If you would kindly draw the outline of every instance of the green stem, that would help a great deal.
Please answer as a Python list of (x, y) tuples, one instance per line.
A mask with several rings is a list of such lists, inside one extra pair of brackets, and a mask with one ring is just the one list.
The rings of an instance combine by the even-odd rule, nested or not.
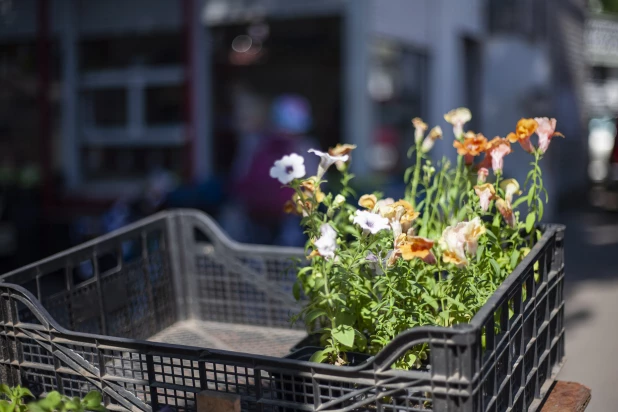
[(449, 198), (449, 203), (450, 209), (453, 213), (453, 216), (457, 216), (459, 211), (458, 208), (458, 199), (457, 197), (460, 192), (461, 182), (462, 169), (463, 165), (463, 156), (458, 156), (457, 161), (456, 174), (454, 184), (454, 188), (450, 189), (451, 192)]
[(421, 148), (421, 144), (420, 142), (416, 144), (416, 160), (411, 189), (411, 197), (410, 202), (416, 209), (416, 201), (417, 187), (419, 183), (421, 167), (422, 155)]
[(498, 191), (500, 190), (500, 183), (502, 172), (501, 170), (500, 170), (496, 172), (495, 190)]
[(529, 242), (530, 247), (533, 247), (535, 240), (533, 235), (536, 225), (540, 220), (542, 216), (539, 216), (538, 201), (539, 201), (538, 196), (542, 193), (541, 191), (543, 186), (542, 180), (542, 176), (539, 172), (540, 169), (538, 165), (542, 155), (541, 156), (540, 150), (535, 150), (534, 155), (535, 156), (532, 181), (533, 187), (532, 198), (530, 202), (530, 209), (529, 213), (534, 213), (535, 220), (530, 233)]

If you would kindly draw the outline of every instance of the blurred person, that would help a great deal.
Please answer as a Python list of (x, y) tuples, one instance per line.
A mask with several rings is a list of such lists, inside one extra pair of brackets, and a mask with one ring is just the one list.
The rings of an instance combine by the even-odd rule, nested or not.
[(308, 176), (318, 169), (319, 158), (308, 153), (308, 149), (320, 147), (307, 135), (312, 126), (312, 115), (310, 103), (303, 97), (296, 95), (283, 95), (276, 98), (271, 107), (271, 128), (264, 135), (246, 163), (247, 168), (235, 177), (233, 184), (233, 194), (243, 212), (236, 211), (235, 219), (227, 218), (225, 228), (235, 239), (244, 242), (298, 246), (304, 244), (304, 237), (296, 216), (283, 214), (283, 204), (292, 197), (293, 191), (282, 187), (278, 181), (270, 177), (270, 169), (276, 160), (290, 153), (296, 153), (304, 157)]

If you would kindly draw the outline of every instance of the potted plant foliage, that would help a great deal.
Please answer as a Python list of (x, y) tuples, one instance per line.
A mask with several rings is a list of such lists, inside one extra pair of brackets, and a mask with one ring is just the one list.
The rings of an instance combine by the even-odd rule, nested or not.
[[(541, 221), (548, 196), (543, 184), (541, 163), (553, 137), (562, 135), (556, 131), (556, 120), (547, 118), (521, 119), (508, 136), (489, 139), (482, 135), (463, 129), (472, 116), (468, 109), (458, 108), (444, 116), (453, 126), (454, 139), (452, 144), (457, 153), (456, 165), (444, 158), (436, 162), (429, 154), (436, 141), (444, 138), (440, 126), (431, 129), (419, 118), (414, 118), (415, 144), (408, 153), (416, 162), (405, 172), (406, 192), (400, 199), (381, 198), (379, 193), (356, 195), (350, 186), (349, 164), (356, 146), (343, 144), (324, 152), (311, 149), (307, 156), (320, 156), (320, 166), (314, 175), (307, 175), (302, 155), (292, 153), (275, 162), (270, 172), (272, 177), (294, 190), (294, 196), (285, 206), (287, 212), (301, 215), (304, 229), (309, 238), (306, 248), (309, 264), (299, 270), (294, 294), (304, 304), (294, 320), (302, 320), (319, 348), (312, 352), (311, 361), (343, 365), (350, 364), (350, 353), (376, 354), (402, 332), (418, 326), (435, 325), (447, 327), (468, 322), (528, 253), (541, 234)], [(503, 175), (503, 165), (517, 145), (530, 154), (530, 170), (524, 183)], [(405, 369), (423, 368), (428, 355), (429, 345), (418, 345), (398, 361), (393, 367)], [(326, 173), (333, 165), (340, 171), (340, 193), (322, 193)]]

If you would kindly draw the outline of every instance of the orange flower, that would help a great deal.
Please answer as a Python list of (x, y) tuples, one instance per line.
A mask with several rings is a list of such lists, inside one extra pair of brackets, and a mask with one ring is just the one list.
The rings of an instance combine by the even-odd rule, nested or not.
[(377, 202), (377, 199), (375, 195), (371, 194), (362, 195), (358, 202), (359, 206), (363, 207), (369, 210), (373, 210)]
[(470, 131), (465, 134), (463, 142), (456, 140), (453, 142), (453, 146), (457, 149), (458, 154), (464, 157), (467, 165), (472, 164), (473, 158), (479, 155), (485, 151), (487, 147), (487, 140), (485, 136), (480, 133), (476, 134)]
[(435, 263), (435, 257), (431, 250), (435, 242), (429, 239), (417, 236), (408, 236), (404, 242), (398, 246), (403, 260), (411, 260), (415, 258), (419, 258), (427, 263)]
[(435, 264), (436, 262), (435, 256), (431, 250), (434, 244), (432, 240), (426, 238), (403, 234), (399, 234), (394, 241), (394, 248), (387, 262), (388, 267), (394, 265), (397, 259), (402, 258), (405, 260), (411, 260), (415, 258), (418, 258), (429, 264)]
[(536, 131), (538, 127), (538, 123), (535, 119), (529, 118), (521, 118), (517, 124), (515, 133), (509, 133), (506, 138), (512, 143), (519, 142), (522, 148), (529, 153), (531, 153), (535, 150), (530, 141), (530, 138), (535, 131)]

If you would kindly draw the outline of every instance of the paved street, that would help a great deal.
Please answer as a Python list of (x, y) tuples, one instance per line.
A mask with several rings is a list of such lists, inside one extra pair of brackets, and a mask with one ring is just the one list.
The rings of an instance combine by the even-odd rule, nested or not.
[(605, 412), (618, 410), (618, 331), (618, 215), (589, 210), (584, 212), (571, 212), (556, 220), (567, 224), (566, 247), (566, 277), (567, 281), (566, 294), (566, 362), (558, 379), (578, 382), (592, 388), (592, 400), (586, 412)]

